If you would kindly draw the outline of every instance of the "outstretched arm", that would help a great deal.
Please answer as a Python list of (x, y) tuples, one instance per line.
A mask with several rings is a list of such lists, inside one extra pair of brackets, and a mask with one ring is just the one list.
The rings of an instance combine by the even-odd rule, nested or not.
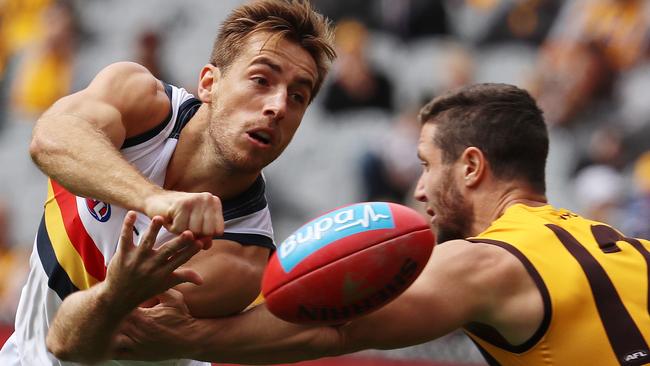
[(487, 276), (481, 267), (488, 269), (492, 263), (481, 253), (474, 255), (470, 254), (469, 242), (456, 242), (443, 245), (436, 248), (425, 270), (410, 288), (397, 299), (378, 311), (340, 327), (311, 327), (287, 323), (275, 317), (262, 305), (237, 316), (218, 319), (196, 319), (191, 317), (182, 303), (182, 298), (167, 296), (167, 301), (153, 308), (136, 310), (115, 340), (115, 358), (154, 360), (170, 358), (189, 358), (215, 362), (254, 364), (266, 364), (297, 361), (337, 355), (373, 348), (384, 349), (404, 347), (434, 339), (462, 326), (470, 321), (484, 318), (496, 294), (489, 292), (494, 278)]
[(184, 263), (201, 249), (201, 242), (193, 239), (193, 235), (188, 231), (164, 244), (157, 251), (152, 248), (163, 221), (161, 217), (154, 217), (151, 225), (143, 237), (139, 247), (133, 244), (133, 225), (135, 221), (135, 212), (129, 212), (125, 219), (117, 251), (108, 267), (106, 280), (86, 290), (76, 292), (65, 299), (51, 324), (46, 341), (48, 348), (57, 358), (80, 362), (95, 362), (107, 358), (111, 339), (123, 318), (135, 307), (143, 301), (169, 288), (184, 282), (201, 284), (202, 279), (196, 272), (189, 270), (177, 270), (179, 266)]

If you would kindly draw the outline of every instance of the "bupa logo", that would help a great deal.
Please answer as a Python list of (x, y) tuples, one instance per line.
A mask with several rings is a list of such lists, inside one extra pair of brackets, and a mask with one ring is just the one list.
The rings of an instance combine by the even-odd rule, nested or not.
[(88, 209), (91, 215), (97, 220), (101, 222), (105, 222), (109, 220), (111, 213), (111, 208), (110, 204), (97, 200), (86, 198), (86, 204)]
[(379, 202), (374, 202), (347, 206), (324, 215), (304, 225), (282, 242), (278, 249), (278, 257), (281, 265), (285, 272), (289, 272), (297, 265), (308, 256), (329, 244), (345, 237), (372, 230), (391, 229), (395, 228), (393, 217), (388, 204)]
[(627, 362), (635, 361), (648, 357), (648, 350), (638, 350), (640, 351), (635, 351), (628, 354), (624, 356), (624, 360), (627, 364)]

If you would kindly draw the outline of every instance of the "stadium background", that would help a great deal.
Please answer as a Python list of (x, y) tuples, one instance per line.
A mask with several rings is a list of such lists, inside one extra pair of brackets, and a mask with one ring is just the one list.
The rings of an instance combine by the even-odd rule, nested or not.
[[(539, 100), (549, 124), (552, 145), (548, 169), (548, 194), (550, 202), (620, 226), (629, 235), (650, 238), (650, 102), (650, 64), (647, 56), (650, 21), (650, 2), (641, 0), (313, 0), (315, 6), (336, 21), (339, 58), (322, 91), (307, 114), (291, 146), (281, 158), (265, 170), (278, 243), (308, 219), (334, 207), (363, 200), (390, 200), (418, 207), (409, 197), (420, 168), (415, 155), (418, 127), (415, 114), (424, 101), (448, 89), (474, 82), (506, 82), (529, 89)], [(37, 227), (45, 194), (45, 179), (30, 161), (27, 150), (31, 128), (38, 115), (57, 98), (81, 88), (103, 67), (114, 61), (131, 60), (144, 64), (159, 78), (194, 91), (200, 67), (206, 62), (217, 27), (228, 12), (242, 1), (175, 0), (67, 0), (0, 0), (0, 220), (0, 343), (9, 335), (33, 237)], [(307, 363), (311, 365), (480, 365), (484, 361), (463, 334), (455, 333), (431, 343), (399, 350), (362, 352), (353, 359), (336, 359)]]

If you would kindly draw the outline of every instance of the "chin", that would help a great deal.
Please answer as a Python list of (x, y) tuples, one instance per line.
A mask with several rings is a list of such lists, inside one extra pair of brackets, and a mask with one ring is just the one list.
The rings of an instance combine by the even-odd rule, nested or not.
[(456, 230), (448, 228), (438, 228), (436, 231), (436, 239), (437, 243), (441, 243), (452, 240), (464, 239), (467, 237), (460, 230)]
[(246, 160), (240, 161), (234, 164), (235, 169), (243, 173), (249, 174), (258, 173), (264, 169), (269, 163), (259, 161), (250, 159)]

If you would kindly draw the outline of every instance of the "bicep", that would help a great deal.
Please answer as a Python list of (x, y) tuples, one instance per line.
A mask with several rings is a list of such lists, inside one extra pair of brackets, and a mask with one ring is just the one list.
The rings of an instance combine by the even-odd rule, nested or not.
[(100, 72), (85, 89), (60, 99), (44, 113), (37, 124), (36, 128), (46, 130), (63, 121), (70, 120), (78, 120), (88, 123), (108, 137), (115, 147), (120, 147), (125, 139), (145, 132), (155, 127), (169, 112), (170, 105), (162, 83), (156, 79), (142, 66), (132, 63), (121, 62), (108, 66)]
[(217, 317), (234, 314), (244, 309), (256, 298), (260, 291), (262, 274), (268, 261), (269, 249), (260, 246), (244, 245), (228, 240), (214, 240), (211, 248), (196, 255), (182, 267), (195, 270), (203, 277), (204, 283), (199, 286), (188, 284), (179, 285), (177, 289), (184, 293), (184, 297), (193, 316), (202, 318)]

